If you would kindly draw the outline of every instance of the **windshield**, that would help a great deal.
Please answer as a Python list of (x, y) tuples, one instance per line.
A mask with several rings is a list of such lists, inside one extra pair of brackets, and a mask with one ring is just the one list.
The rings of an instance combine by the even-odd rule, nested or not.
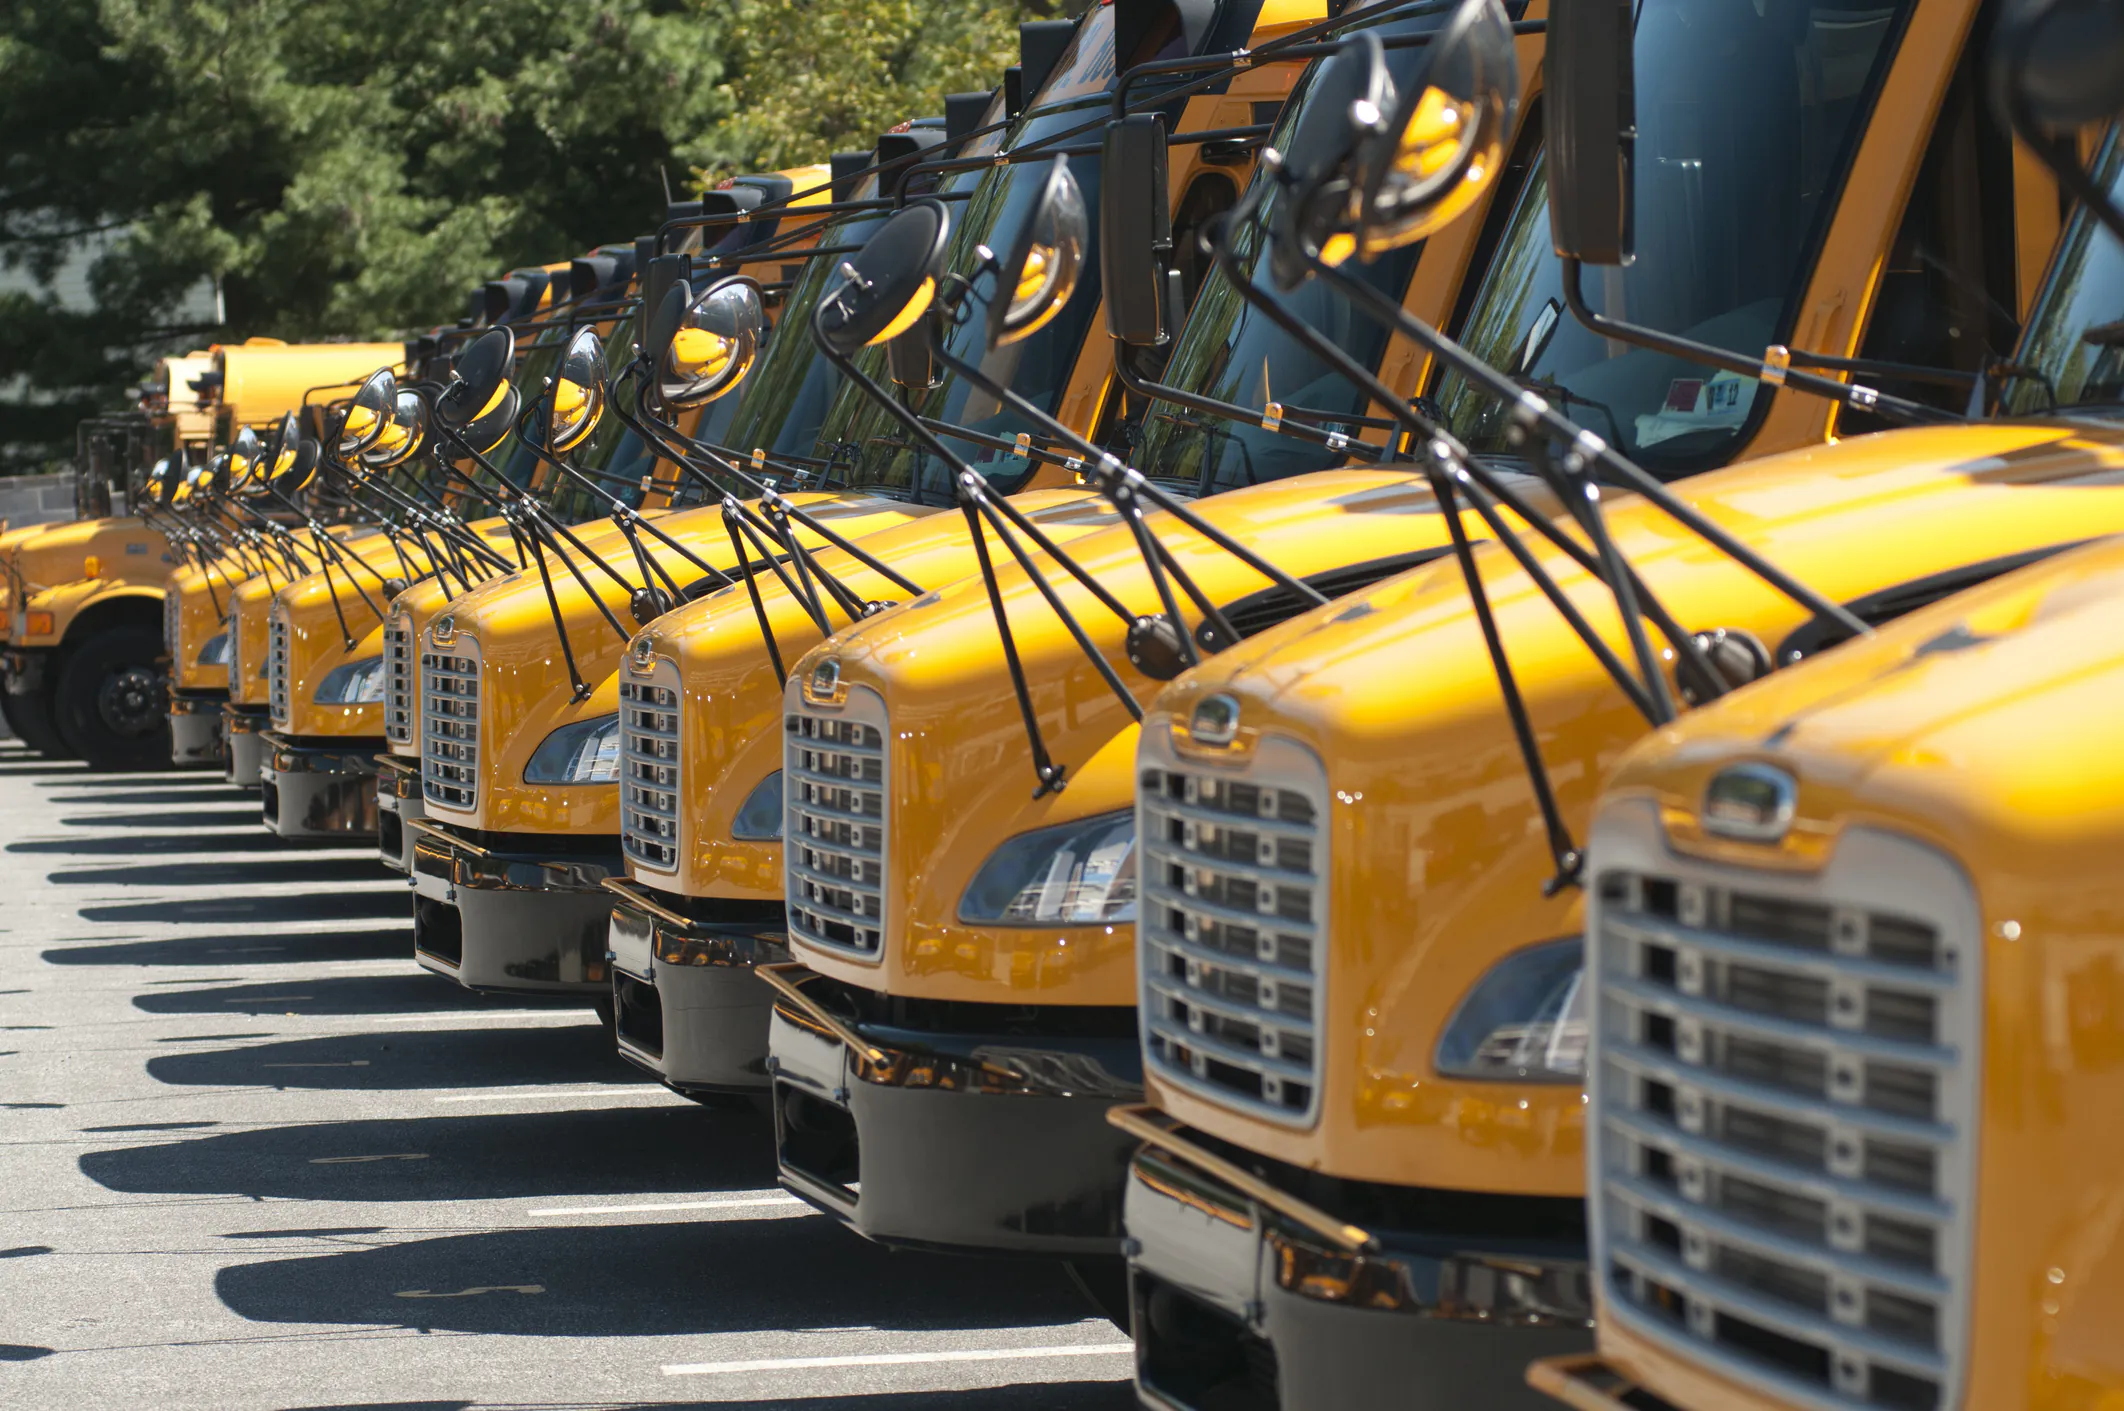
[[(1818, 245), (1913, 0), (1640, 0), (1636, 32), (1635, 261), (1626, 267), (1585, 270), (1586, 301), (1598, 312), (1756, 357), (1789, 337)], [(1460, 336), (1471, 352), (1552, 400), (1565, 413), (1659, 475), (1671, 476), (1722, 464), (1737, 454), (1759, 403), (1757, 381), (1599, 337), (1564, 309), (1558, 259), (1551, 246), (1544, 165), (1536, 159)], [(1457, 375), (1447, 374), (1436, 392), (1451, 429), (1480, 453), (1506, 450), (1506, 409)]]
[[(520, 389), (537, 387), (554, 372), (568, 330), (556, 327), (543, 330), (534, 344), (521, 355), (514, 380)], [(512, 430), (499, 447), (485, 458), (499, 470), (510, 484), (522, 489), (539, 480), (543, 466)]]
[[(696, 439), (714, 442), (745, 456), (760, 448), (775, 456), (827, 459), (837, 426), (829, 425), (828, 414), (842, 380), (838, 370), (815, 350), (808, 325), (821, 292), (842, 261), (833, 256), (809, 258), (784, 300), (752, 372), (746, 377), (742, 401), (713, 435), (704, 424)], [(890, 212), (861, 210), (835, 219), (817, 238), (820, 246), (862, 246)], [(856, 359), (866, 372), (882, 372), (883, 350), (867, 349)], [(875, 182), (867, 178), (855, 194), (860, 200), (876, 199)], [(837, 419), (845, 424), (846, 411)]]
[[(979, 365), (989, 377), (1051, 414), (1060, 402), (1100, 297), (1096, 240), (1087, 247), (1075, 294), (1043, 328), (1021, 342), (985, 351), (986, 298), (995, 292), (993, 274), (978, 275), (961, 319), (943, 333), (949, 355)], [(1032, 148), (1098, 117), (1106, 106), (1105, 91), (1115, 77), (1112, 8), (1102, 7), (1085, 16), (1041, 95), (1043, 106), (1027, 111), (1001, 144), (1012, 151)], [(947, 190), (976, 175), (969, 200), (950, 203), (953, 227), (948, 267), (962, 276), (975, 277), (981, 244), (1007, 257), (1048, 177), (1050, 162), (1036, 158), (956, 176)], [(891, 413), (851, 387), (847, 401), (856, 403), (844, 439), (853, 443), (852, 486), (908, 491), (932, 500), (952, 497), (951, 476), (937, 456), (919, 448)], [(911, 399), (916, 413), (1009, 440), (1034, 426), (955, 375), (944, 373), (940, 385)], [(958, 441), (951, 448), (1006, 491), (1029, 475), (1034, 463), (1010, 452)], [(1093, 230), (1098, 222), (1099, 158), (1096, 154), (1067, 156)], [(1096, 129), (1069, 144), (1097, 140)]]
[[(2000, 410), (2007, 415), (2032, 415), (2057, 407), (2098, 407), (2116, 411), (2124, 399), (2124, 291), (2124, 248), (2086, 209), (2080, 209), (2069, 225), (2015, 361), (2030, 372), (2007, 383)], [(2114, 202), (2124, 201), (2124, 142), (2112, 135), (2097, 166), (2096, 179)], [(2101, 341), (2089, 341), (2090, 331)]]
[[(1354, 384), (1329, 368), (1247, 300), (1217, 266), (1212, 268), (1179, 336), (1162, 378), (1169, 385), (1256, 410), (1277, 401), (1290, 413), (1300, 408), (1326, 414), (1325, 421), (1364, 414), (1368, 399)], [(1148, 412), (1134, 463), (1146, 476), (1183, 483), (1206, 494), (1325, 469), (1344, 458), (1326, 447), (1159, 401)], [(1318, 331), (1367, 368), (1377, 370), (1389, 341), (1390, 329), (1353, 308), (1348, 299), (1324, 280), (1312, 279), (1285, 293), (1269, 274), (1267, 229), (1278, 196), (1269, 195), (1255, 224), (1233, 233), (1233, 252), (1259, 294)], [(1399, 302), (1422, 250), (1420, 243), (1392, 252), (1371, 264), (1351, 263), (1350, 272)], [(1317, 64), (1300, 80), (1269, 141), (1284, 151), (1319, 68)], [(1387, 50), (1387, 63), (1398, 85), (1409, 83), (1425, 51), (1412, 47)], [(1380, 26), (1382, 37), (1437, 27), (1443, 17), (1435, 15)], [(1344, 421), (1336, 428), (1354, 434), (1357, 428)]]

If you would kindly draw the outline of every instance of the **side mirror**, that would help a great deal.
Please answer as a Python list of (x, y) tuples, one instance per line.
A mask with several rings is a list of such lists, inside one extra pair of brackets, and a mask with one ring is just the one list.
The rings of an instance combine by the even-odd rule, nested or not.
[(594, 326), (585, 326), (572, 335), (548, 392), (548, 409), (545, 433), (548, 450), (555, 454), (566, 454), (584, 443), (597, 428), (605, 407), (607, 369), (600, 335)]
[(1327, 265), (1339, 265), (1355, 251), (1354, 206), (1349, 168), (1366, 121), (1393, 107), (1393, 89), (1378, 36), (1368, 29), (1352, 36), (1314, 71), (1304, 105), (1282, 154), (1284, 187), (1271, 213), (1271, 273), (1278, 286), (1288, 291), (1303, 281), (1309, 271), (1303, 252), (1315, 252)]
[(417, 453), (426, 440), (427, 426), (425, 405), (420, 397), (409, 391), (395, 393), (390, 415), (380, 431), (359, 454), (360, 462), (369, 469), (386, 470), (402, 464)]
[(1625, 265), (1634, 255), (1633, 174), (1635, 128), (1632, 0), (1551, 0), (1545, 49), (1545, 130), (1548, 195), (1552, 242), (1559, 256), (1597, 265)]
[(276, 463), (268, 482), (272, 488), (282, 495), (292, 498), (308, 487), (315, 476), (321, 457), (320, 442), (305, 437), (294, 443), (290, 453), (284, 461)]
[(182, 479), (176, 483), (170, 494), (169, 503), (174, 507), (181, 507), (189, 501), (200, 479), (201, 471), (196, 467), (187, 471)]
[(654, 315), (661, 310), (673, 285), (690, 280), (690, 256), (683, 254), (666, 254), (657, 256), (649, 261), (644, 279), (642, 308)]
[(940, 202), (924, 199), (908, 204), (879, 227), (861, 251), (841, 267), (839, 283), (821, 300), (814, 318), (814, 329), (831, 351), (845, 358), (864, 348), (890, 339), (905, 331), (931, 307), (943, 273), (950, 226), (948, 211)]
[(246, 426), (241, 428), (233, 439), (226, 464), (226, 482), (221, 488), (238, 495), (248, 494), (253, 481), (261, 471), (265, 453), (259, 437), (253, 428)]
[(393, 415), (397, 389), (394, 374), (386, 367), (371, 375), (357, 391), (346, 411), (339, 431), (338, 450), (342, 458), (359, 456), (375, 441)]
[(249, 480), (245, 493), (254, 496), (264, 494), (269, 487), (276, 486), (280, 478), (293, 462), (302, 440), (299, 424), (294, 414), (290, 412), (285, 414), (266, 443), (262, 460)]
[(672, 286), (652, 323), (650, 346), (659, 395), (667, 406), (685, 408), (706, 404), (733, 390), (747, 375), (756, 361), (766, 325), (763, 302), (758, 284), (745, 276), (731, 276), (715, 283), (695, 299), (685, 281)]
[(454, 428), (461, 428), (492, 413), (510, 390), (508, 379), (515, 358), (515, 337), (507, 327), (496, 327), (475, 340), (457, 357), (453, 382), (437, 397), (436, 410), (439, 420)]
[(171, 479), (169, 458), (165, 457), (157, 460), (143, 479), (143, 498), (149, 504), (159, 506), (167, 504)]
[(2106, 120), (2124, 109), (2124, 12), (2111, 0), (2024, 0), (2001, 16), (1991, 45), (1990, 78), (1995, 105), (2010, 117), (2017, 110), (2039, 125), (2054, 129), (2075, 128)]
[(1427, 237), (1465, 215), (1497, 176), (1518, 110), (1519, 77), (1511, 23), (1499, 0), (1465, 0), (1427, 46), (1417, 76), (1395, 95), (1384, 121), (1358, 144), (1355, 178), (1360, 255), (1367, 260)]
[(1172, 334), (1166, 263), (1172, 249), (1166, 130), (1155, 114), (1132, 114), (1108, 124), (1101, 157), (1100, 266), (1108, 335), (1124, 344), (1143, 347), (1162, 345)]
[[(989, 304), (987, 335), (990, 346), (1005, 346), (1030, 337), (1062, 310), (1074, 292), (1081, 276), (1088, 234), (1088, 218), (1081, 190), (1069, 169), (1067, 156), (1056, 156), (1011, 249), (998, 268), (998, 287)], [(1166, 195), (1161, 187), (1155, 198), (1162, 204)]]

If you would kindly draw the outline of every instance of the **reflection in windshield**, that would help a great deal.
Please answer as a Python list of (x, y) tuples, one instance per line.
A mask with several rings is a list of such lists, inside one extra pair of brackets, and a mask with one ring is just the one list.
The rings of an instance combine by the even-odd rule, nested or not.
[[(944, 333), (946, 352), (962, 361), (976, 363), (991, 378), (1049, 413), (1055, 412), (1084, 343), (1101, 287), (1095, 240), (1086, 250), (1075, 297), (1041, 329), (1023, 341), (989, 351), (985, 349), (986, 301), (995, 293), (993, 273), (975, 277), (980, 243), (1006, 256), (1047, 180), (1050, 162), (1034, 159), (981, 171), (968, 201), (951, 203), (953, 226), (949, 267), (974, 279), (974, 291), (957, 322)], [(1105, 105), (1098, 97), (1113, 77), (1113, 20), (1110, 8), (1089, 13), (1056, 67), (1057, 76), (1041, 96), (1050, 103), (1058, 93), (1085, 93), (1068, 107), (1046, 106), (1029, 112), (1006, 134), (1003, 147), (1024, 151), (1097, 117)], [(864, 398), (853, 416), (843, 439), (855, 442), (855, 485), (917, 492), (922, 499), (948, 500), (952, 494), (950, 474), (934, 455), (916, 447), (891, 413)], [(1032, 425), (958, 377), (945, 372), (939, 386), (913, 398), (917, 413), (1008, 440)], [(1006, 492), (1029, 474), (1033, 463), (1007, 452), (956, 441), (950, 448)], [(1099, 159), (1096, 154), (1067, 156), (1094, 230), (1098, 221)]]
[[(1246, 300), (1220, 269), (1212, 267), (1162, 375), (1168, 384), (1254, 410), (1274, 401), (1334, 416), (1362, 415), (1368, 400), (1358, 388), (1309, 352)], [(1132, 460), (1146, 476), (1198, 486), (1204, 494), (1326, 469), (1343, 458), (1326, 447), (1158, 401), (1145, 417), (1144, 436)], [(1277, 197), (1271, 193), (1254, 225), (1233, 234), (1235, 262), (1248, 270), (1253, 287), (1366, 366), (1376, 370), (1389, 342), (1390, 329), (1359, 312), (1325, 280), (1310, 279), (1291, 292), (1279, 291), (1268, 272), (1266, 232)], [(1369, 265), (1352, 262), (1347, 270), (1399, 303), (1422, 248), (1419, 243), (1392, 252)], [(1301, 80), (1269, 140), (1271, 146), (1284, 151), (1318, 66)], [(1387, 50), (1387, 63), (1398, 85), (1408, 83), (1425, 51), (1417, 47)], [(1439, 16), (1379, 27), (1382, 36), (1437, 27)]]
[[(1636, 32), (1635, 262), (1626, 267), (1585, 270), (1587, 302), (1600, 312), (1755, 357), (1789, 330), (1817, 243), (1911, 0), (1642, 0)], [(1674, 474), (1722, 463), (1733, 455), (1757, 402), (1758, 382), (1601, 338), (1564, 311), (1558, 262), (1550, 243), (1545, 171), (1536, 161), (1462, 333), (1462, 343), (1493, 366), (1542, 391), (1563, 411), (1657, 473)], [(1505, 410), (1462, 378), (1447, 375), (1437, 394), (1452, 429), (1479, 452), (1505, 449)]]
[[(2055, 406), (2117, 405), (2124, 402), (2124, 329), (2100, 335), (2104, 341), (2090, 344), (2087, 332), (2124, 322), (2124, 247), (2084, 209), (2077, 212), (2060, 245), (2059, 252), (2016, 360), (2041, 376), (2020, 376), (2007, 385), (2000, 410), (2007, 415), (2033, 415)], [(2095, 175), (2114, 201), (2124, 200), (2124, 142), (2112, 136)]]

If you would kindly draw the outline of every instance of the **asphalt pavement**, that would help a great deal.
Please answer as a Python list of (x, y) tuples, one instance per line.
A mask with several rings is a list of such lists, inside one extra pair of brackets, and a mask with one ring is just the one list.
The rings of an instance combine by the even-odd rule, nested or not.
[(474, 998), (413, 964), (406, 887), (364, 848), (290, 848), (263, 831), (255, 797), (198, 774), (93, 775), (0, 741), (0, 1407), (543, 1409), (729, 1405), (857, 1411), (1118, 1411), (1131, 1405), (1125, 1334), (1094, 1316), (1053, 1265), (892, 1252), (864, 1242), (776, 1189), (768, 1122), (755, 1112), (706, 1109), (672, 1095), (619, 1060), (591, 1012)]

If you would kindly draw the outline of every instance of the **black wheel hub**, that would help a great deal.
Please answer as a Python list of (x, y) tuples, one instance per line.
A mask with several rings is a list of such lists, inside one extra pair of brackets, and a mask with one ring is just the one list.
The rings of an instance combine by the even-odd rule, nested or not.
[(161, 722), (164, 709), (162, 678), (149, 666), (132, 666), (110, 672), (100, 685), (97, 697), (98, 713), (104, 724), (117, 735), (128, 738), (141, 736), (155, 729)]

